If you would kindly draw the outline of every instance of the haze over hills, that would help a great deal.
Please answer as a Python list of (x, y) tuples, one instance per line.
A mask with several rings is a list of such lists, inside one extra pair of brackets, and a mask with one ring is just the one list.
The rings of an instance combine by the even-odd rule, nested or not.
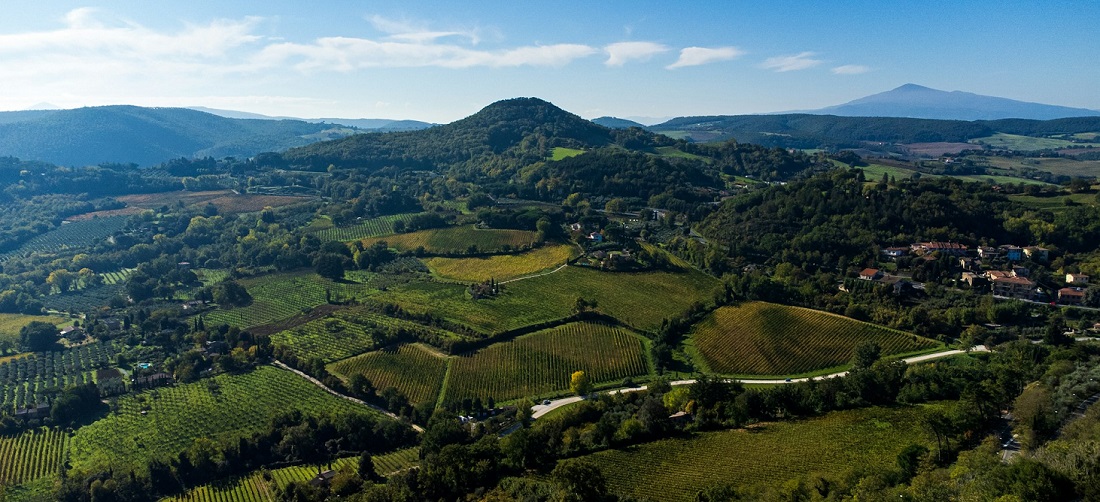
[(148, 108), (133, 106), (105, 106), (53, 111), (39, 110), (11, 112), (0, 112), (0, 155), (50, 162), (61, 165), (93, 165), (106, 162), (133, 163), (143, 166), (154, 165), (178, 157), (247, 157), (264, 151), (279, 151), (321, 140), (342, 137), (358, 131), (337, 125), (288, 120), (232, 119), (184, 108)]
[(960, 91), (942, 91), (914, 84), (906, 84), (892, 90), (868, 96), (839, 105), (805, 111), (801, 113), (846, 116), (882, 117), (901, 117), (952, 120), (991, 120), (1013, 118), (1044, 120), (1072, 117), (1100, 116), (1100, 111), (1021, 101)]
[(357, 119), (347, 118), (304, 118), (284, 116), (271, 116), (241, 111), (210, 108), (197, 106), (187, 108), (228, 118), (241, 119), (287, 120), (295, 120), (313, 123), (319, 123), (338, 124), (357, 128), (372, 132), (385, 132), (423, 129), (437, 125), (431, 123), (413, 120), (361, 118)]

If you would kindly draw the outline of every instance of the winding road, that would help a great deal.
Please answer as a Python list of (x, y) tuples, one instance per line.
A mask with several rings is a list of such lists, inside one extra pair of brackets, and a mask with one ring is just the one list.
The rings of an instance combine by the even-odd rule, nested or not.
[[(778, 385), (790, 383), (795, 383), (846, 376), (849, 372), (845, 371), (820, 376), (785, 379), (732, 379), (745, 384), (764, 385)], [(532, 418), (537, 419), (558, 408), (584, 400), (579, 396), (572, 396), (564, 398), (551, 400), (549, 404), (537, 404), (532, 407)], [(933, 353), (910, 357), (902, 359), (908, 364), (913, 364), (962, 354), (967, 351), (952, 349)], [(618, 394), (646, 390), (646, 386), (615, 389), (601, 392), (608, 394)], [(696, 380), (687, 379), (669, 382), (674, 386), (694, 384)], [(983, 345), (972, 347), (971, 352), (986, 352), (990, 351)]]

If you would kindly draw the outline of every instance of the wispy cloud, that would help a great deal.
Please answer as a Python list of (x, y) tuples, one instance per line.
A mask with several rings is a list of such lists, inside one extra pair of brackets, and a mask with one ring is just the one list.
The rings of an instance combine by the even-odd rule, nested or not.
[(795, 55), (779, 56), (766, 59), (761, 65), (762, 68), (769, 69), (779, 72), (784, 72), (808, 69), (815, 67), (823, 63), (823, 60), (813, 59), (815, 52), (803, 52)]
[(839, 75), (853, 75), (866, 73), (870, 71), (869, 67), (862, 65), (844, 65), (831, 68), (831, 73)]
[(477, 50), (453, 44), (427, 43), (415, 43), (396, 41), (379, 41), (362, 38), (336, 37), (319, 38), (311, 43), (280, 43), (267, 46), (252, 60), (257, 68), (281, 67), (288, 64), (299, 71), (316, 71), (325, 70), (345, 72), (363, 68), (434, 67), (452, 68), (491, 67), (545, 66), (557, 67), (598, 52), (595, 48), (580, 44), (560, 44), (540, 46), (526, 46), (495, 51)]
[(630, 61), (645, 61), (657, 54), (663, 53), (671, 50), (666, 46), (658, 43), (650, 42), (639, 41), (635, 42), (621, 42), (608, 45), (604, 47), (604, 51), (608, 53), (608, 60), (604, 63), (608, 66), (622, 66)]
[(735, 59), (744, 55), (745, 51), (735, 47), (721, 47), (715, 48), (693, 47), (682, 48), (678, 60), (672, 64), (667, 66), (668, 69), (702, 65), (717, 62), (731, 60)]
[(389, 39), (407, 41), (417, 43), (423, 43), (432, 42), (440, 38), (457, 37), (468, 39), (472, 44), (477, 45), (481, 38), (477, 29), (451, 30), (432, 30), (423, 24), (409, 21), (401, 21), (375, 15), (368, 18), (369, 22), (378, 30), (389, 35)]

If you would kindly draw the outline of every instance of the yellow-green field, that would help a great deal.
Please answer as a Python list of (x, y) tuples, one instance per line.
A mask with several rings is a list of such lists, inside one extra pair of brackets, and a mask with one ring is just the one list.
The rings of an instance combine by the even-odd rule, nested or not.
[[(997, 133), (992, 136), (972, 139), (971, 143), (988, 145), (996, 148), (1012, 150), (1027, 151), (1068, 148), (1082, 148), (1087, 147), (1090, 143), (1076, 143), (1062, 139), (1036, 137), (1001, 133)], [(1093, 144), (1094, 148), (1100, 144)]]
[[(0, 341), (7, 340), (14, 346), (18, 344), (19, 334), (21, 328), (34, 321), (46, 322), (60, 327), (72, 324), (72, 320), (64, 317), (56, 316), (36, 316), (17, 314), (0, 313)], [(0, 355), (4, 355), (1, 351)]]
[(495, 252), (507, 248), (516, 249), (533, 245), (536, 241), (537, 232), (506, 229), (478, 229), (471, 225), (467, 226), (425, 230), (362, 240), (364, 245), (369, 246), (377, 242), (384, 241), (391, 247), (400, 251), (413, 251), (421, 247), (427, 252), (444, 254), (463, 253), (472, 250), (476, 252)]
[(846, 364), (852, 359), (854, 348), (863, 341), (875, 341), (880, 345), (883, 355), (899, 354), (925, 351), (941, 347), (938, 342), (902, 332), (836, 315), (808, 309), (760, 302), (750, 302), (735, 306), (726, 306), (717, 310), (694, 327), (690, 338), (691, 350), (709, 371), (720, 374), (739, 375), (794, 375), (829, 369)]
[(602, 471), (613, 493), (657, 501), (692, 501), (700, 490), (719, 485), (778, 487), (790, 479), (813, 473), (840, 475), (851, 469), (868, 468), (894, 469), (898, 453), (910, 444), (930, 445), (919, 421), (925, 409), (918, 407), (870, 408), (830, 413), (820, 418), (764, 424), (750, 429), (700, 433), (688, 439), (665, 439), (620, 450), (610, 450), (583, 457), (596, 463)]
[(576, 249), (567, 245), (546, 246), (518, 254), (471, 258), (452, 258), (436, 257), (423, 260), (432, 272), (440, 277), (467, 282), (479, 282), (492, 278), (501, 281), (532, 274), (562, 265), (576, 254)]
[(575, 156), (583, 154), (584, 150), (570, 148), (560, 147), (554, 147), (551, 156), (551, 160), (556, 161)]

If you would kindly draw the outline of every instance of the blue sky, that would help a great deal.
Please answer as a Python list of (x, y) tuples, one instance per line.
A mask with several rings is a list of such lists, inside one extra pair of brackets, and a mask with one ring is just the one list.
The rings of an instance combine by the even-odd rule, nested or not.
[(571, 2), (306, 2), (144, 1), (74, 4), (28, 1), (0, 16), (0, 110), (24, 109), (44, 101), (64, 108), (110, 104), (153, 106), (203, 106), (300, 117), (403, 118), (445, 123), (473, 113), (493, 101), (520, 96), (539, 96), (582, 116), (658, 117), (775, 112), (833, 105), (909, 83), (1052, 104), (1100, 109), (1100, 2), (746, 2), (724, 1), (679, 3), (642, 1)]

